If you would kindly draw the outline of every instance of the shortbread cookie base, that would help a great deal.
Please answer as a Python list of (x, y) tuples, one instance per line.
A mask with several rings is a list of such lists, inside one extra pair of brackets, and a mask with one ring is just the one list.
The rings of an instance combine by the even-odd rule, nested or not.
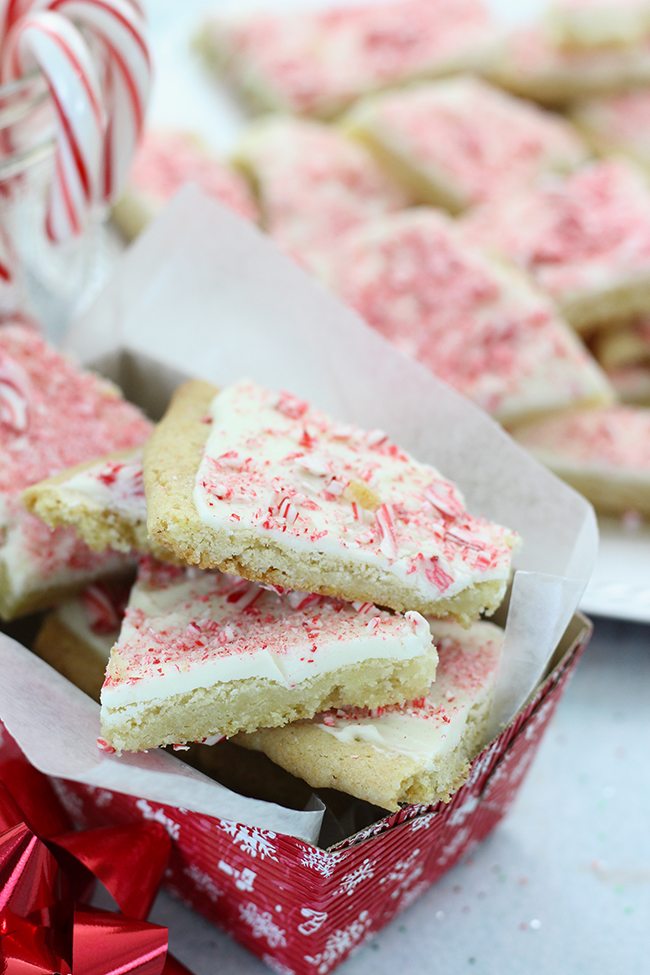
[(551, 107), (561, 107), (575, 101), (609, 94), (634, 88), (647, 86), (650, 82), (650, 56), (636, 54), (635, 58), (623, 57), (616, 67), (611, 62), (599, 65), (580, 63), (571, 68), (559, 66), (545, 71), (527, 72), (514, 63), (507, 52), (502, 51), (480, 72), (485, 78), (513, 93)]
[(480, 709), (476, 708), (470, 713), (466, 730), (460, 743), (433, 768), (428, 769), (411, 757), (391, 751), (383, 750), (363, 741), (349, 743), (340, 741), (310, 722), (301, 722), (282, 728), (260, 730), (253, 734), (238, 735), (235, 744), (261, 751), (283, 768), (306, 781), (314, 788), (333, 788), (392, 811), (405, 804), (422, 803), (427, 805), (449, 800), (466, 779), (469, 772), (469, 761), (480, 747), (483, 726), (487, 711), (487, 702)]
[(427, 691), (435, 675), (437, 656), (432, 652), (409, 661), (378, 659), (366, 661), (362, 668), (355, 664), (325, 673), (290, 687), (266, 679), (254, 678), (215, 685), (153, 701), (112, 709), (103, 703), (101, 716), (102, 734), (112, 747), (119, 751), (140, 751), (162, 745), (199, 741), (218, 732), (229, 737), (242, 731), (254, 731), (262, 727), (275, 727), (313, 716), (320, 711), (347, 706), (366, 706), (372, 708), (416, 698)]
[(288, 101), (265, 80), (261, 78), (248, 62), (236, 64), (233, 54), (226, 38), (219, 39), (215, 28), (208, 22), (194, 39), (194, 47), (203, 58), (207, 67), (219, 76), (225, 75), (236, 90), (237, 94), (250, 110), (257, 114), (272, 111), (292, 114), (292, 108)]
[(579, 332), (586, 332), (592, 329), (611, 326), (612, 321), (624, 320), (646, 312), (650, 306), (650, 275), (637, 281), (621, 283), (617, 286), (585, 293), (577, 294), (561, 301), (561, 309), (570, 324)]
[[(65, 471), (27, 489), (23, 494), (23, 502), (30, 511), (51, 527), (66, 526), (74, 528), (76, 532), (93, 551), (103, 552), (109, 549), (124, 552), (147, 552), (149, 548), (145, 522), (133, 521), (128, 518), (97, 504), (93, 504), (84, 494), (75, 495), (69, 488), (65, 491), (59, 490), (73, 476), (97, 466), (98, 458)], [(111, 461), (130, 460), (138, 451), (126, 450), (107, 455), (100, 460)]]
[(490, 614), (498, 608), (505, 594), (506, 582), (502, 580), (480, 582), (451, 597), (432, 601), (424, 599), (386, 572), (356, 563), (351, 568), (343, 561), (318, 552), (293, 554), (271, 540), (261, 541), (257, 534), (239, 529), (235, 532), (215, 531), (201, 521), (194, 504), (194, 484), (211, 425), (204, 421), (218, 389), (203, 381), (192, 381), (178, 388), (166, 415), (156, 428), (144, 452), (144, 476), (148, 520), (147, 531), (156, 556), (205, 569), (216, 568), (255, 581), (272, 584), (295, 590), (337, 597), (350, 601), (371, 601), (399, 612), (416, 611), (435, 617), (450, 616), (467, 625), (483, 612)]
[(54, 614), (50, 614), (45, 620), (36, 637), (33, 649), (40, 657), (92, 698), (99, 702), (100, 691), (104, 678), (106, 662), (96, 650), (79, 636), (73, 632)]
[(343, 120), (346, 132), (362, 144), (397, 183), (405, 188), (414, 204), (424, 204), (443, 208), (453, 214), (459, 214), (470, 205), (470, 201), (462, 194), (456, 191), (440, 172), (435, 179), (432, 172), (426, 173), (408, 161), (396, 147), (379, 138), (370, 125), (365, 123), (363, 112), (359, 110)]
[(548, 451), (534, 451), (536, 458), (546, 465), (559, 477), (588, 499), (598, 511), (604, 514), (620, 515), (632, 511), (645, 516), (650, 515), (650, 475), (635, 475), (623, 471), (586, 469), (564, 462)]
[(132, 191), (127, 187), (111, 209), (111, 218), (126, 241), (130, 242), (139, 235), (156, 215), (156, 208), (145, 195)]

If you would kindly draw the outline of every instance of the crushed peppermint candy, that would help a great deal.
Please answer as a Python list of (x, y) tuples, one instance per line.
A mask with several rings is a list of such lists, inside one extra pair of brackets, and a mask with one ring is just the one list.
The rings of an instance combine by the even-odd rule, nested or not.
[[(368, 431), (342, 426), (288, 393), (276, 394), (250, 382), (241, 382), (216, 395), (211, 408), (215, 419), (196, 478), (194, 498), (201, 521), (218, 531), (224, 525), (235, 537), (238, 529), (278, 541), (297, 552), (331, 553), (352, 562), (382, 567), (433, 598), (450, 595), (482, 579), (507, 579), (515, 537), (511, 531), (468, 513), (458, 488), (432, 467), (418, 463), (380, 431)], [(315, 473), (307, 482), (304, 473), (307, 469)], [(345, 489), (331, 490), (334, 483)]]

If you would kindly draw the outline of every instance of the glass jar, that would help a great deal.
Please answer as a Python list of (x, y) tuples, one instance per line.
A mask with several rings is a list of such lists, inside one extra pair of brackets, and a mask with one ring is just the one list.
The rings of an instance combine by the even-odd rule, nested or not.
[(99, 233), (99, 213), (90, 215), (82, 235), (63, 243), (52, 243), (46, 232), (47, 203), (55, 164), (55, 119), (49, 92), (42, 76), (36, 74), (0, 87), (0, 317), (19, 313), (35, 315), (52, 338), (57, 338), (71, 316), (79, 308), (95, 280)]

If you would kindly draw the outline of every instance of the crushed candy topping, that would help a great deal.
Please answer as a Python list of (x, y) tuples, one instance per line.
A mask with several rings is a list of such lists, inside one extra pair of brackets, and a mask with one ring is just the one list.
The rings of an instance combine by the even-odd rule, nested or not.
[[(207, 524), (234, 532), (240, 527), (280, 540), (282, 544), (303, 551), (323, 551), (374, 564), (404, 576), (411, 575), (426, 592), (439, 595), (483, 578), (507, 578), (514, 535), (504, 528), (468, 513), (458, 489), (433, 468), (415, 461), (385, 435), (349, 427), (344, 429), (319, 410), (295, 406), (298, 401), (243, 381), (222, 391), (213, 401), (214, 422), (196, 478), (195, 497), (198, 513)], [(240, 519), (235, 527), (230, 518), (234, 512)], [(316, 458), (316, 471), (310, 469), (311, 458)]]
[(370, 228), (351, 234), (338, 248), (329, 283), (371, 325), (404, 352), (427, 366), (433, 373), (501, 419), (569, 404), (607, 390), (606, 384), (583, 346), (577, 341), (549, 301), (529, 288), (524, 282), (465, 244), (460, 238), (454, 222), (433, 210), (408, 212), (388, 218)]

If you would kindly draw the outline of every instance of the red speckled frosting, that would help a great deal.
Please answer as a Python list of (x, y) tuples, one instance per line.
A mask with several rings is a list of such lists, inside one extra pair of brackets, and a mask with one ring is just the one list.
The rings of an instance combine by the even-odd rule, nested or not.
[(363, 147), (333, 127), (309, 121), (278, 117), (257, 125), (242, 142), (238, 155), (254, 174), (261, 202), (265, 228), (283, 249), (305, 264), (318, 267), (319, 261), (327, 260), (346, 232), (371, 218), (405, 207), (409, 203), (406, 194), (391, 180)]
[(129, 180), (131, 190), (153, 199), (157, 206), (162, 206), (187, 182), (195, 183), (208, 195), (216, 199), (242, 216), (254, 221), (257, 219), (257, 207), (245, 180), (217, 158), (190, 134), (182, 132), (154, 132), (147, 133), (135, 157)]
[(597, 468), (609, 468), (615, 471), (650, 472), (650, 409), (619, 406), (583, 411), (552, 418), (523, 429), (519, 438), (524, 445), (545, 455), (581, 465)]
[(255, 80), (259, 87), (268, 87), (278, 100), (295, 112), (305, 114), (327, 112), (343, 107), (360, 94), (428, 72), (440, 73), (457, 64), (468, 65), (493, 37), (493, 26), (486, 7), (478, 0), (404, 0), (396, 2), (312, 12), (280, 14), (258, 14), (236, 21), (216, 20), (207, 29), (214, 33), (216, 46), (228, 50), (234, 72)]
[(224, 681), (263, 678), (291, 686), (320, 673), (369, 658), (417, 656), (431, 652), (432, 639), (426, 619), (414, 612), (403, 616), (381, 610), (368, 603), (347, 603), (326, 597), (265, 587), (223, 573), (181, 569), (145, 559), (141, 564), (138, 580), (132, 591), (122, 630), (113, 653), (102, 693), (102, 704), (111, 707), (156, 698)]
[(51, 530), (21, 507), (20, 494), (24, 488), (76, 464), (107, 452), (140, 444), (149, 436), (151, 426), (137, 408), (125, 402), (114, 387), (92, 374), (79, 369), (53, 349), (32, 329), (8, 324), (0, 330), (0, 442), (3, 458), (0, 474), (1, 519), (7, 530), (3, 555), (11, 567), (12, 556), (39, 566), (39, 572), (50, 577), (62, 568), (82, 574), (102, 565), (102, 557), (93, 554), (67, 529)]
[(475, 721), (480, 708), (484, 717), (495, 683), (503, 641), (503, 631), (492, 624), (479, 622), (464, 630), (456, 624), (432, 621), (434, 637), (439, 653), (439, 663), (435, 681), (426, 697), (413, 702), (375, 709), (347, 708), (320, 714), (313, 722), (340, 741), (352, 744), (356, 742), (368, 743), (380, 750), (400, 753), (426, 765), (433, 766), (459, 744), (472, 714)]
[(497, 580), (505, 586), (518, 536), (504, 527), (469, 513), (458, 488), (431, 466), (419, 463), (380, 431), (367, 431), (336, 421), (289, 393), (277, 393), (250, 382), (241, 382), (218, 393), (211, 406), (212, 425), (195, 481), (194, 502), (203, 523), (217, 530), (249, 532), (315, 560), (321, 552), (355, 565), (377, 567), (431, 600), (453, 595), (480, 581)]
[(586, 157), (586, 150), (573, 127), (562, 119), (471, 78), (459, 78), (405, 89), (382, 96), (359, 110), (360, 121), (367, 117), (369, 126), (381, 143), (396, 151), (413, 168), (440, 180), (454, 192), (463, 206), (481, 202), (509, 187), (527, 184), (542, 171), (556, 168), (571, 169)]
[(511, 198), (494, 200), (476, 210), (463, 221), (465, 238), (471, 243), (501, 252), (534, 275), (540, 286), (561, 302), (577, 294), (597, 292), (637, 278), (650, 276), (650, 193), (640, 173), (623, 162), (604, 162), (591, 165), (564, 179), (547, 179), (529, 192), (521, 192)]
[(336, 291), (391, 342), (430, 368), (434, 373), (504, 421), (541, 410), (565, 406), (585, 398), (608, 394), (606, 382), (586, 351), (557, 315), (552, 305), (520, 279), (466, 246), (458, 234), (456, 224), (434, 210), (413, 210), (384, 220), (349, 236), (339, 247), (329, 281)]

